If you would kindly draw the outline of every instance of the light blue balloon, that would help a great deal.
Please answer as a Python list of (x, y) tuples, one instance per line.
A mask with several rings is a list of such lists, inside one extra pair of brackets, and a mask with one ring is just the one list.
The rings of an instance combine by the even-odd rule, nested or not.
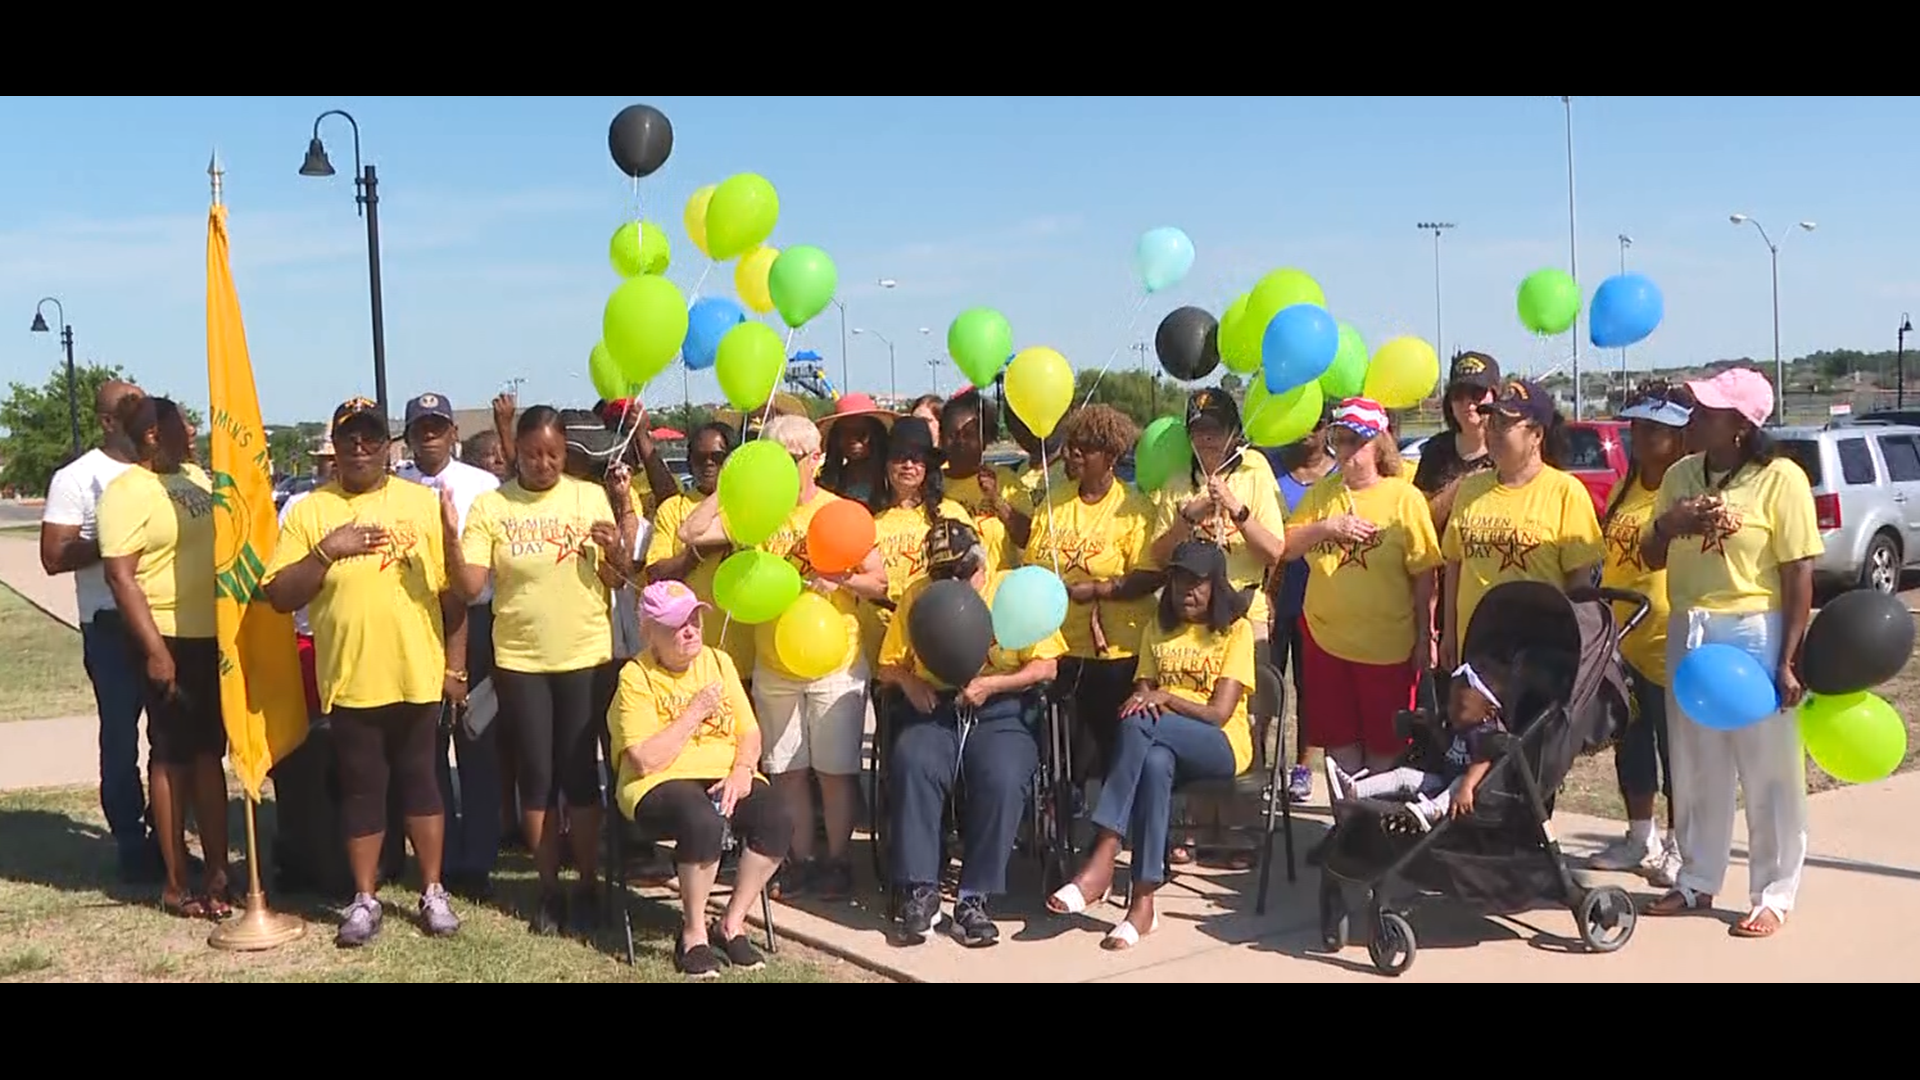
[(1179, 283), (1189, 274), (1195, 260), (1195, 250), (1192, 241), (1183, 230), (1172, 227), (1162, 227), (1150, 230), (1141, 236), (1135, 251), (1135, 269), (1147, 293), (1151, 294)]
[(1068, 593), (1060, 578), (1050, 569), (1039, 566), (1025, 566), (1008, 573), (996, 589), (991, 611), (995, 639), (1002, 649), (1014, 651), (1035, 646), (1061, 628), (1067, 615)]
[(1752, 655), (1731, 644), (1706, 644), (1690, 651), (1674, 673), (1673, 690), (1685, 716), (1701, 726), (1720, 731), (1734, 731), (1753, 725), (1779, 711), (1780, 702), (1773, 676)]
[(1338, 323), (1324, 308), (1313, 304), (1295, 304), (1276, 313), (1266, 328), (1262, 341), (1262, 373), (1268, 394), (1282, 394), (1320, 378), (1331, 366), (1339, 351), (1340, 338)]
[(719, 297), (702, 297), (694, 303), (688, 314), (688, 329), (682, 347), (682, 357), (689, 370), (703, 370), (713, 367), (717, 360), (717, 350), (724, 334), (748, 319), (746, 311), (735, 301)]
[(1600, 285), (1590, 304), (1590, 340), (1594, 346), (1608, 349), (1629, 347), (1646, 339), (1660, 324), (1664, 315), (1664, 301), (1660, 289), (1650, 280), (1637, 272), (1610, 277)]

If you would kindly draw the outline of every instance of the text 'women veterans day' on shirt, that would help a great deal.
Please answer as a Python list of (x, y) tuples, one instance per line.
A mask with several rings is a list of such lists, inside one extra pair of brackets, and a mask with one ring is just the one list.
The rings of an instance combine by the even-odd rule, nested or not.
[(602, 552), (590, 535), (595, 523), (614, 523), (614, 514), (603, 486), (562, 475), (553, 487), (539, 492), (528, 491), (516, 480), (475, 499), (461, 540), (468, 565), (489, 567), (493, 575), (495, 666), (519, 673), (556, 673), (588, 669), (607, 662), (613, 653), (608, 589), (597, 574)]
[(1481, 472), (1462, 480), (1441, 546), (1446, 561), (1460, 564), (1456, 617), (1462, 643), (1470, 627), (1472, 614), (1488, 591), (1510, 581), (1539, 581), (1563, 588), (1574, 570), (1601, 565), (1605, 548), (1590, 494), (1576, 477), (1547, 466), (1525, 484), (1511, 487), (1500, 483), (1496, 472)]
[(1253, 758), (1249, 721), (1249, 703), (1256, 681), (1254, 632), (1251, 622), (1242, 616), (1225, 631), (1216, 633), (1203, 624), (1185, 623), (1170, 632), (1162, 628), (1157, 618), (1149, 621), (1140, 641), (1136, 679), (1154, 682), (1161, 690), (1201, 705), (1209, 702), (1219, 678), (1231, 679), (1243, 686), (1243, 693), (1223, 728), (1234, 754), (1236, 775), (1249, 767)]

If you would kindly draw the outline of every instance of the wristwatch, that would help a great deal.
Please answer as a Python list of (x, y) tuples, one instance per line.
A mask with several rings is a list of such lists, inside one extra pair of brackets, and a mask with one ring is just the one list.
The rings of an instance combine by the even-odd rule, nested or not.
[(1237, 525), (1243, 525), (1252, 516), (1252, 509), (1250, 504), (1243, 504), (1241, 510), (1232, 516), (1232, 521)]

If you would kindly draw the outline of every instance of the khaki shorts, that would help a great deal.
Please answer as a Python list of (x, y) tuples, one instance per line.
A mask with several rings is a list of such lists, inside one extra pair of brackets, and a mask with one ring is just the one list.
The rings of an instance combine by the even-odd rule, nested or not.
[(869, 672), (863, 657), (844, 670), (809, 682), (794, 681), (757, 665), (751, 691), (763, 741), (762, 768), (768, 776), (808, 769), (827, 776), (856, 776), (862, 771), (862, 754), (865, 731), (873, 714), (868, 694)]

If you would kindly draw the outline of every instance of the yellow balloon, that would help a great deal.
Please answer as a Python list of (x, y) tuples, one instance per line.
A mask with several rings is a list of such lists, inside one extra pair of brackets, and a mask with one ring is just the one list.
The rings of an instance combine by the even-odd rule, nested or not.
[(1411, 409), (1435, 392), (1440, 377), (1439, 359), (1432, 346), (1417, 337), (1403, 336), (1385, 342), (1374, 355), (1365, 375), (1363, 394), (1389, 409)]
[(718, 185), (706, 185), (696, 190), (690, 197), (683, 212), (683, 221), (687, 234), (697, 248), (711, 259), (711, 253), (708, 249), (706, 227), (706, 218), (708, 205)]
[(769, 275), (781, 251), (770, 246), (760, 246), (741, 257), (736, 265), (734, 277), (737, 293), (745, 303), (755, 314), (764, 314), (773, 310), (775, 305), (770, 292)]
[(1034, 347), (1020, 351), (1006, 369), (1005, 394), (1009, 406), (1035, 435), (1043, 439), (1048, 438), (1070, 407), (1074, 393), (1074, 377), (1067, 360), (1052, 348)]
[(836, 671), (847, 662), (850, 642), (846, 624), (839, 611), (822, 594), (810, 590), (802, 592), (778, 618), (774, 628), (775, 647), (780, 660), (789, 672), (803, 679), (816, 679)]

